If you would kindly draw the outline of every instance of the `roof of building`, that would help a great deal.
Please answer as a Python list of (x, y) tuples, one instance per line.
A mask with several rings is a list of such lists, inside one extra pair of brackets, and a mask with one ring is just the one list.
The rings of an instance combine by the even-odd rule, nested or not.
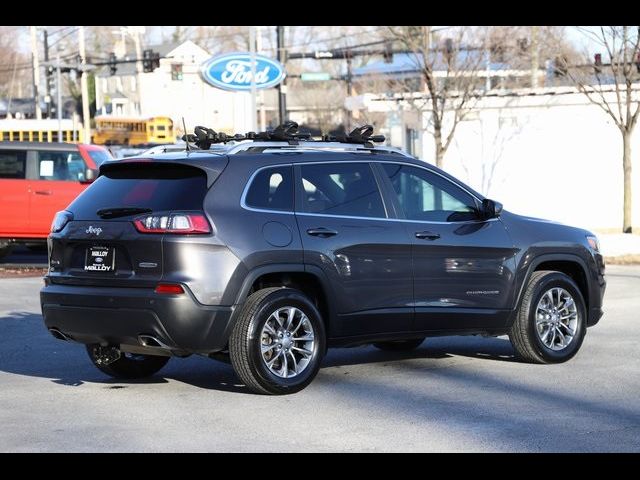
[[(388, 75), (413, 73), (421, 69), (424, 63), (422, 56), (418, 54), (410, 53), (397, 53), (392, 56), (392, 61), (388, 63), (378, 59), (373, 60), (363, 67), (355, 68), (352, 73), (357, 76), (361, 75), (376, 74)], [(456, 64), (463, 66), (466, 64), (479, 64), (486, 68), (486, 63), (483, 57), (486, 55), (484, 51), (459, 51), (457, 54)], [(442, 54), (438, 54), (435, 59), (433, 68), (435, 71), (446, 70), (447, 66), (446, 62)], [(509, 67), (506, 63), (490, 61), (487, 67), (491, 70), (499, 70), (508, 69)]]

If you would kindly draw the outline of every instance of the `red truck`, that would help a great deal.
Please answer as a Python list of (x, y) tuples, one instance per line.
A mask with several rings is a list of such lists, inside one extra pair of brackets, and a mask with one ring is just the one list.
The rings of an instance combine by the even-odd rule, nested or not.
[(96, 178), (100, 164), (113, 158), (107, 149), (99, 146), (82, 144), (26, 142), (0, 142), (0, 258), (8, 254), (13, 244), (20, 243), (31, 245), (45, 244), (55, 212), (62, 210)]

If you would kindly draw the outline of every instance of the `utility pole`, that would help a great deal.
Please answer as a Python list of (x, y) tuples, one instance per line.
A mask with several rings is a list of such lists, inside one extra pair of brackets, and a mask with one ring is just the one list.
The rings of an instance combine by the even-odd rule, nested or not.
[[(264, 89), (259, 90), (259, 111), (260, 127), (260, 131), (266, 131), (266, 115), (265, 106)], [(256, 45), (256, 49), (258, 54), (262, 54), (262, 27), (258, 26), (257, 28)]]
[(539, 61), (538, 42), (538, 26), (532, 26), (531, 39), (531, 88), (538, 88), (538, 65)]
[(62, 102), (61, 89), (62, 91), (61, 76), (60, 55), (58, 47), (56, 55), (56, 91), (57, 95), (56, 112), (58, 124), (58, 142), (63, 142), (62, 135), (61, 120)]
[[(143, 55), (142, 50), (140, 38), (140, 32), (143, 27), (136, 26), (132, 27), (127, 27), (127, 31), (129, 32), (133, 39), (135, 48), (136, 55), (136, 59), (141, 59)], [(138, 61), (135, 63), (136, 67), (136, 86), (137, 100), (138, 110), (139, 116), (143, 114), (141, 99), (141, 78), (143, 71), (141, 61)]]
[(79, 26), (79, 49), (82, 72), (81, 73), (81, 89), (82, 101), (83, 123), (83, 143), (91, 143), (91, 133), (90, 118), (89, 101), (88, 88), (87, 71), (83, 70), (86, 65), (85, 34), (84, 26)]
[(256, 77), (256, 30), (255, 26), (249, 26), (249, 33), (250, 53), (251, 61), (251, 114), (250, 116), (251, 122), (250, 131), (257, 131), (257, 91), (255, 75)]
[(42, 114), (40, 106), (39, 95), (40, 78), (39, 63), (38, 53), (37, 34), (37, 30), (36, 26), (30, 26), (31, 44), (33, 64), (33, 94), (35, 102), (35, 113), (38, 120), (42, 119)]
[(46, 29), (43, 31), (44, 37), (44, 59), (47, 64), (46, 70), (45, 81), (45, 102), (47, 105), (47, 118), (51, 118), (52, 103), (51, 94), (51, 77), (52, 73), (48, 64), (49, 60), (50, 60), (49, 55), (48, 32)]
[[(353, 89), (352, 74), (352, 59), (351, 52), (348, 50), (346, 58), (347, 70), (346, 75), (347, 97), (351, 97)], [(350, 109), (345, 108), (345, 123), (346, 131), (350, 133), (352, 126), (352, 113)]]
[[(286, 100), (286, 77), (278, 86), (278, 101), (279, 123), (283, 124), (287, 117)], [(286, 64), (286, 53), (284, 50), (284, 26), (276, 26), (277, 42), (277, 60), (284, 65)]]

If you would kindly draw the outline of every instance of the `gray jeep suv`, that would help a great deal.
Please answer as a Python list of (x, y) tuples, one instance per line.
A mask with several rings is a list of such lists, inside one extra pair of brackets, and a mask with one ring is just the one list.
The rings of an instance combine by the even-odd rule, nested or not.
[[(213, 358), (228, 357), (239, 378), (255, 393), (282, 394), (297, 392), (313, 381), (328, 346), (350, 346), (369, 343), (386, 350), (416, 349), (428, 335), (509, 335), (517, 356), (530, 363), (562, 363), (577, 354), (588, 328), (599, 321), (605, 284), (603, 260), (594, 234), (581, 229), (510, 213), (443, 171), (392, 148), (374, 146), (370, 128), (316, 142), (295, 133), (290, 124), (273, 132), (234, 138), (203, 129), (188, 137), (202, 148), (102, 164), (98, 179), (62, 212), (57, 213), (49, 239), (49, 270), (40, 296), (45, 325), (56, 338), (85, 344), (92, 362), (104, 373), (121, 378), (139, 378), (157, 373), (172, 356), (204, 355)], [(224, 149), (208, 150), (211, 143), (232, 141)]]

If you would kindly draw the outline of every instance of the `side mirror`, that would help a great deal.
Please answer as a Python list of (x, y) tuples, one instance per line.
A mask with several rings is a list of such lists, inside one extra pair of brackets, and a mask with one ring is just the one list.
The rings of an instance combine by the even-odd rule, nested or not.
[(481, 213), (482, 220), (486, 220), (499, 217), (503, 209), (503, 205), (499, 202), (489, 199), (484, 199), (482, 202)]
[(88, 184), (86, 183), (91, 183), (95, 180), (96, 176), (96, 172), (94, 169), (88, 168), (85, 171), (84, 180), (80, 180), (82, 181), (79, 183)]

